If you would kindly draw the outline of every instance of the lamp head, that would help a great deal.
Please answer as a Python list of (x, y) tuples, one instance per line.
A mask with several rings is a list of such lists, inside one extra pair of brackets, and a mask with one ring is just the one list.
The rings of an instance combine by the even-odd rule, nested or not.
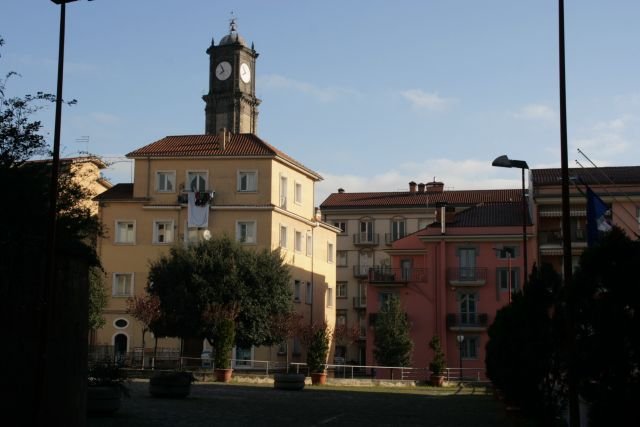
[(492, 166), (499, 167), (512, 168), (529, 169), (528, 165), (526, 161), (520, 160), (513, 160), (509, 159), (507, 155), (503, 155), (498, 157), (492, 162)]

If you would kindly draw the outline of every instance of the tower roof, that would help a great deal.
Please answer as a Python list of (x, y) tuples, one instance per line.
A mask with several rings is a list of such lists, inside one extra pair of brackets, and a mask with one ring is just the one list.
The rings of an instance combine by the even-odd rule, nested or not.
[(238, 34), (237, 29), (237, 25), (235, 19), (236, 18), (232, 18), (230, 22), (230, 30), (229, 34), (223, 37), (220, 42), (218, 46), (237, 44), (247, 47), (247, 45), (243, 37)]

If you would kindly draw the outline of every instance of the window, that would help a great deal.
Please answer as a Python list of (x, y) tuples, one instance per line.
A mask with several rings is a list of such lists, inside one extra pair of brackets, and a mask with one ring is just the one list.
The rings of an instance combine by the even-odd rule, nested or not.
[(306, 301), (305, 299), (306, 304), (312, 304), (313, 300), (313, 286), (311, 282), (307, 282), (306, 285), (306, 296), (305, 294), (306, 299)]
[(301, 343), (299, 337), (295, 337), (293, 338), (292, 355), (298, 355), (298, 357), (301, 353)]
[(306, 237), (306, 255), (308, 256), (312, 256), (313, 250), (313, 239), (312, 234), (308, 233)]
[(336, 326), (346, 326), (347, 324), (347, 310), (341, 309), (340, 310), (336, 310)]
[(327, 248), (327, 262), (329, 263), (333, 263), (334, 261), (334, 247), (333, 243), (329, 242), (328, 241)]
[(135, 221), (116, 221), (116, 238), (115, 243), (122, 243), (131, 244), (135, 243)]
[(199, 242), (199, 229), (195, 227), (188, 228), (185, 224), (185, 229), (186, 231), (184, 236), (184, 240), (186, 244), (195, 243)]
[(302, 184), (297, 182), (295, 183), (295, 187), (294, 202), (297, 204), (301, 204), (302, 202)]
[(287, 345), (286, 341), (282, 341), (284, 342), (279, 343), (277, 353), (279, 355), (286, 355), (287, 351)]
[(327, 288), (326, 297), (326, 306), (329, 307), (333, 307), (334, 305), (334, 301), (333, 288), (329, 287)]
[(153, 242), (157, 244), (166, 244), (174, 242), (174, 225), (173, 221), (154, 221), (153, 238)]
[(509, 288), (509, 269), (511, 273), (511, 286), (512, 292), (519, 288), (519, 268), (497, 268), (496, 273), (498, 288), (502, 291), (507, 291)]
[(133, 273), (114, 273), (113, 278), (113, 286), (112, 295), (115, 297), (128, 297), (133, 296)]
[(516, 246), (505, 246), (501, 248), (496, 248), (496, 255), (498, 259), (512, 259), (514, 258), (518, 255)]
[(386, 308), (389, 303), (389, 301), (396, 295), (392, 292), (379, 292), (378, 294), (380, 311)]
[(187, 174), (188, 191), (198, 191), (202, 192), (206, 191), (207, 187), (207, 172), (201, 171), (188, 171)]
[(282, 248), (286, 248), (287, 246), (287, 228), (288, 227), (280, 225), (280, 230), (279, 243)]
[(476, 280), (476, 248), (459, 248), (458, 251), (460, 271), (459, 272), (459, 276), (460, 280)]
[(364, 276), (368, 275), (370, 267), (372, 266), (373, 255), (372, 252), (366, 251), (368, 252), (359, 252), (359, 262), (357, 268), (357, 272), (359, 276)]
[(237, 190), (240, 192), (257, 192), (257, 171), (238, 171), (238, 185)]
[(345, 234), (347, 231), (347, 222), (345, 221), (334, 221), (332, 225), (340, 229), (342, 234)]
[(246, 244), (252, 244), (256, 243), (256, 221), (238, 221), (236, 224), (236, 238), (238, 242)]
[(412, 278), (412, 260), (410, 259), (402, 259), (401, 262), (401, 272), (402, 280), (407, 281), (411, 280)]
[(252, 347), (239, 347), (239, 346), (235, 348), (234, 355), (234, 367), (251, 367), (253, 362), (253, 354)]
[(459, 302), (460, 324), (463, 325), (473, 325), (477, 323), (477, 293), (459, 293)]
[(295, 247), (295, 251), (300, 253), (301, 252), (302, 252), (303, 239), (302, 232), (298, 231), (295, 231), (295, 241), (294, 243)]
[(359, 242), (372, 242), (374, 241), (373, 234), (373, 221), (369, 221), (367, 220), (365, 221), (360, 221), (360, 227)]
[(391, 221), (391, 233), (392, 241), (395, 241), (404, 237), (405, 237), (406, 233), (406, 223), (404, 219), (396, 219)]
[(126, 319), (122, 318), (119, 318), (114, 321), (114, 326), (118, 329), (123, 329), (128, 327), (129, 323)]
[(157, 171), (156, 174), (156, 187), (158, 192), (175, 192), (175, 171)]
[(287, 207), (287, 177), (281, 176), (280, 177), (280, 198), (279, 203), (281, 208), (286, 209)]
[(347, 298), (347, 293), (348, 283), (346, 282), (337, 282), (336, 284), (337, 298)]
[(346, 251), (337, 251), (337, 266), (343, 267), (347, 266), (347, 256), (348, 252)]
[(465, 336), (464, 340), (461, 345), (461, 357), (464, 359), (478, 359), (479, 336)]
[(295, 280), (294, 283), (294, 301), (296, 302), (300, 302), (301, 300), (301, 283), (299, 280)]

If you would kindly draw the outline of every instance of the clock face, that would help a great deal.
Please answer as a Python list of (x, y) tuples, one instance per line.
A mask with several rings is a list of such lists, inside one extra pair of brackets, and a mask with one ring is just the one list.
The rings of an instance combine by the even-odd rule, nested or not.
[(246, 63), (242, 63), (240, 67), (240, 74), (241, 80), (245, 83), (249, 83), (251, 79), (251, 72), (250, 68)]
[(229, 78), (231, 74), (232, 68), (230, 63), (226, 61), (222, 61), (216, 66), (215, 73), (216, 78), (222, 81), (227, 79)]

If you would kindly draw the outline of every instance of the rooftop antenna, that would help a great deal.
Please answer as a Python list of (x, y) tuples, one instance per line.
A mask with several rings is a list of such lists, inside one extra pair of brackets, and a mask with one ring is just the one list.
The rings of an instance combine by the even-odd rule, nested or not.
[(74, 141), (77, 143), (84, 143), (85, 145), (85, 150), (84, 150), (87, 154), (89, 151), (88, 146), (90, 141), (90, 137), (88, 136), (81, 136)]

